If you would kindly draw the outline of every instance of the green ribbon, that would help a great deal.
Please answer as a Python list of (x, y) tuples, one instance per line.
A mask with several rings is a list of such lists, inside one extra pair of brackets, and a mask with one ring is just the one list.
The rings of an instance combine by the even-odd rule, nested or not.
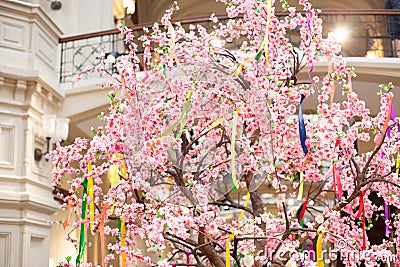
[(116, 239), (119, 243), (120, 240), (121, 230), (121, 219), (119, 218), (117, 218), (117, 221), (119, 233), (120, 234), (116, 235)]
[(80, 237), (79, 246), (79, 250), (78, 255), (76, 259), (76, 266), (79, 267), (82, 259), (84, 250), (86, 245), (85, 225), (86, 214), (87, 204), (87, 186), (88, 182), (86, 178), (83, 178), (82, 184), (84, 189), (83, 194), (82, 208), (81, 215), (82, 222), (81, 223)]

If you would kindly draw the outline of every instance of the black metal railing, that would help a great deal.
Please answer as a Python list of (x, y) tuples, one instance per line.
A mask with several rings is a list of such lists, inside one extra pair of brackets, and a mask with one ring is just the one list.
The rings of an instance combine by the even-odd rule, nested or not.
[[(341, 41), (343, 56), (350, 57), (369, 57), (373, 58), (392, 57), (396, 57), (395, 36), (389, 35), (389, 30), (396, 26), (400, 29), (400, 25), (394, 25), (400, 22), (400, 10), (324, 10), (319, 14), (323, 21), (324, 37), (326, 37), (330, 34), (335, 34), (338, 40), (343, 37), (339, 35), (340, 29), (342, 34), (347, 33), (347, 38)], [(62, 38), (59, 41), (61, 48), (60, 83), (69, 82), (75, 75), (85, 73), (86, 66), (96, 66), (99, 62), (99, 56), (101, 52), (109, 53), (113, 51), (124, 53), (126, 49), (123, 38), (118, 29)], [(181, 25), (185, 27), (191, 24), (201, 24), (208, 29), (212, 28), (214, 24), (209, 19), (209, 17), (196, 18), (180, 20)], [(143, 34), (143, 27), (151, 28), (153, 24), (143, 24), (131, 27), (134, 35), (139, 36)], [(295, 30), (288, 33), (288, 37), (295, 46), (300, 41), (298, 32)], [(231, 43), (228, 49), (233, 49), (238, 48), (239, 43)], [(218, 15), (220, 21), (229, 19), (226, 15)], [(276, 13), (277, 16), (285, 16), (287, 13)]]

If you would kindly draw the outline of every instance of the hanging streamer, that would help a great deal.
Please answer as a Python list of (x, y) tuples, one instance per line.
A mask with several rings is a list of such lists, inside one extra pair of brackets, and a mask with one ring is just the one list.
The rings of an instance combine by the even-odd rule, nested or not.
[(135, 118), (139, 120), (140, 118), (140, 117), (136, 108), (132, 103), (132, 100), (128, 91), (128, 89), (126, 85), (126, 81), (123, 75), (121, 75), (121, 78), (122, 88), (124, 92), (125, 90), (125, 94), (127, 98), (129, 105), (130, 106)]
[(271, 65), (269, 59), (268, 51), (269, 41), (269, 28), (271, 19), (272, 5), (272, 0), (267, 0), (267, 20), (265, 29), (265, 33), (258, 51), (253, 55), (245, 60), (242, 64), (240, 64), (234, 72), (233, 75), (237, 77), (242, 70), (244, 65), (254, 59), (258, 61), (259, 60), (261, 56), (263, 51), (264, 51), (265, 59), (267, 63), (269, 66)]
[(341, 201), (341, 200), (343, 196), (343, 191), (340, 176), (340, 169), (338, 168), (336, 163), (334, 162), (332, 167), (333, 181), (334, 190), (338, 200)]
[(270, 65), (268, 53), (269, 37), (269, 29), (271, 18), (272, 6), (272, 2), (271, 0), (267, 0), (267, 23), (265, 31), (265, 34), (263, 42), (264, 43), (261, 47), (264, 49), (265, 59), (268, 64), (269, 65)]
[(170, 35), (170, 62), (169, 62), (172, 67), (173, 65), (174, 59), (175, 61), (177, 66), (179, 66), (179, 61), (176, 54), (175, 47), (175, 36), (176, 38), (175, 30), (171, 22), (169, 20), (169, 24), (168, 31)]
[(308, 153), (308, 149), (306, 145), (306, 130), (304, 122), (304, 120), (302, 112), (302, 104), (305, 97), (302, 93), (301, 95), (301, 99), (300, 103), (298, 107), (298, 112), (299, 130), (300, 142), (304, 153), (305, 155)]
[(363, 189), (359, 197), (359, 210), (356, 216), (356, 219), (360, 219), (361, 215), (363, 216), (362, 219), (362, 223), (363, 239), (362, 250), (365, 250), (366, 248), (366, 238), (365, 219), (364, 199), (365, 192)]
[(145, 75), (145, 76), (142, 80), (142, 82), (145, 82), (149, 77), (148, 71), (147, 69), (147, 65), (149, 61), (150, 63), (151, 57), (151, 50), (150, 45), (147, 44), (145, 47), (145, 49), (143, 55), (143, 67)]
[(73, 206), (72, 197), (70, 196), (67, 197), (68, 201), (68, 213), (69, 213), (66, 219), (64, 220), (63, 225), (64, 230), (65, 230), (69, 223), (71, 219), (73, 211)]
[[(246, 196), (245, 202), (244, 203), (244, 207), (247, 207), (248, 203), (250, 199), (250, 193), (248, 192)], [(243, 210), (242, 210), (238, 218), (239, 223), (240, 222), (243, 216), (245, 211)]]
[(305, 200), (301, 205), (297, 211), (296, 213), (296, 217), (298, 220), (298, 222), (301, 222), (303, 220), (306, 210), (309, 199), (309, 195), (307, 195)]
[[(88, 179), (88, 196), (90, 199), (91, 200), (89, 206), (89, 215), (90, 229), (93, 233), (94, 229), (95, 222), (94, 219), (94, 206), (95, 208), (94, 201), (94, 190), (93, 177), (90, 176)], [(87, 159), (88, 169), (88, 174), (90, 175), (92, 172), (92, 166), (90, 161), (88, 160)]]
[(298, 193), (297, 200), (301, 200), (303, 195), (304, 184), (303, 179), (303, 172), (300, 172), (300, 176), (299, 189)]
[[(125, 247), (126, 245), (126, 240), (125, 242), (126, 236), (126, 232), (125, 223), (122, 217), (122, 215), (119, 219), (118, 223), (120, 236), (120, 245), (121, 247)], [(124, 252), (122, 252), (120, 256), (121, 258), (121, 265), (122, 267), (126, 267), (126, 253)]]
[(324, 262), (322, 246), (323, 240), (322, 241), (323, 235), (324, 233), (321, 231), (318, 232), (318, 237), (316, 245), (316, 249), (317, 265), (319, 267), (324, 267)]
[(366, 250), (367, 245), (366, 244), (366, 221), (365, 210), (363, 213), (362, 223), (363, 237), (362, 250)]
[[(118, 183), (120, 179), (118, 171), (119, 167), (117, 166), (119, 165), (113, 164), (109, 167), (108, 173), (111, 187), (113, 187), (118, 184)], [(112, 159), (115, 159), (116, 157), (116, 155), (114, 155), (113, 154)]]
[(236, 130), (237, 118), (239, 111), (237, 109), (233, 116), (232, 124), (231, 143), (231, 173), (233, 184), (234, 185), (233, 192), (237, 192), (236, 191), (239, 187), (239, 185), (236, 176), (235, 156), (235, 152), (236, 136)]
[(230, 267), (230, 243), (232, 239), (234, 239), (235, 234), (233, 230), (231, 233), (232, 234), (229, 234), (226, 245), (226, 267)]
[(385, 133), (388, 127), (388, 124), (391, 118), (391, 113), (392, 101), (392, 97), (389, 97), (388, 100), (388, 113), (386, 117), (386, 119), (383, 126), (382, 125), (381, 133), (378, 133), (378, 137), (376, 143), (375, 142), (375, 147), (379, 146), (380, 143), (383, 137), (383, 133)]
[(347, 69), (346, 73), (348, 77), (348, 83), (349, 89), (348, 87), (349, 92), (353, 92), (352, 83), (351, 74)]
[[(335, 91), (335, 86), (334, 82), (330, 81), (329, 82), (329, 86), (331, 87), (330, 94), (330, 106), (331, 108), (333, 103)], [(327, 62), (329, 75), (332, 73), (333, 73), (332, 63), (331, 62), (331, 58), (328, 56)]]
[(186, 259), (187, 267), (189, 267), (190, 261), (190, 252), (188, 251), (184, 252), (186, 253)]
[[(386, 119), (382, 128), (381, 133), (379, 133), (377, 140), (375, 144), (375, 147), (379, 146), (380, 143), (382, 139), (382, 135), (386, 132), (388, 138), (389, 137), (390, 139), (391, 129), (387, 127), (390, 120), (391, 120), (395, 121), (396, 115), (394, 109), (391, 96), (390, 98), (389, 96), (388, 107), (389, 110)], [(389, 213), (388, 206), (385, 200), (384, 199), (384, 204), (385, 224), (385, 234), (388, 238), (390, 234), (390, 229), (388, 224), (385, 222), (389, 220)], [(381, 156), (382, 160), (383, 159), (385, 155), (382, 151)]]
[[(313, 36), (313, 32), (312, 31), (310, 22), (311, 12), (312, 11), (308, 10), (307, 17), (307, 23), (310, 36), (311, 37)], [(311, 61), (311, 65), (308, 66), (308, 72), (309, 78), (311, 83), (313, 84), (314, 82), (311, 77), (311, 74), (314, 68), (314, 63), (315, 62)]]
[(389, 221), (389, 210), (387, 202), (384, 199), (384, 205), (385, 221), (385, 236), (388, 237), (390, 236), (390, 229), (388, 224), (387, 223), (388, 219)]
[(157, 137), (160, 138), (166, 136), (175, 128), (180, 124), (181, 124), (179, 133), (178, 133), (177, 137), (178, 139), (181, 135), (183, 131), (184, 127), (186, 123), (188, 110), (190, 105), (190, 101), (192, 96), (193, 90), (191, 89), (189, 90), (182, 110), (181, 117), (176, 121), (166, 130)]
[(105, 236), (104, 229), (105, 219), (107, 212), (110, 207), (109, 205), (105, 204), (103, 204), (102, 210), (100, 216), (99, 228), (100, 236), (100, 243), (101, 249), (102, 263), (103, 267), (105, 267)]
[(85, 223), (86, 219), (87, 199), (87, 184), (88, 182), (86, 178), (83, 178), (82, 185), (84, 190), (83, 193), (82, 209), (81, 216), (81, 226), (79, 244), (78, 249), (79, 249), (77, 258), (76, 259), (76, 266), (79, 267), (81, 262), (86, 244), (86, 230)]
[(362, 190), (360, 195), (359, 196), (359, 210), (356, 216), (356, 219), (359, 219), (364, 211), (364, 198), (365, 192), (366, 191)]

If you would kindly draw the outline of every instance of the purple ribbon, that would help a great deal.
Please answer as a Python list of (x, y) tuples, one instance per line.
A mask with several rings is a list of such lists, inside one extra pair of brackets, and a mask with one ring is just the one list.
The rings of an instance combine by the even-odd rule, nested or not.
[[(390, 235), (390, 230), (389, 226), (386, 222), (387, 221), (389, 220), (389, 208), (385, 200), (384, 201), (384, 206), (385, 220), (385, 233), (386, 237), (389, 237)], [(391, 103), (390, 110), (390, 118), (394, 123), (395, 121), (396, 116), (394, 108), (393, 103)], [(389, 137), (390, 139), (391, 133), (391, 128), (389, 127), (387, 131), (387, 137)], [(384, 158), (384, 154), (382, 151), (381, 158)]]
[(384, 204), (385, 220), (385, 233), (386, 237), (389, 237), (390, 235), (390, 230), (388, 224), (386, 222), (389, 218), (389, 211), (388, 206), (385, 200), (384, 199)]
[(301, 99), (300, 103), (298, 107), (298, 112), (299, 130), (300, 142), (304, 153), (305, 155), (308, 153), (308, 149), (306, 145), (306, 130), (305, 126), (304, 121), (302, 110), (302, 103), (305, 98), (305, 97), (302, 93), (301, 95)]

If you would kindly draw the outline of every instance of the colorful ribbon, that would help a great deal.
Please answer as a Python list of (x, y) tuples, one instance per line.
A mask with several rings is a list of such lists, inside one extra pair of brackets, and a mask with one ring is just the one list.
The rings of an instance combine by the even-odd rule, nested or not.
[(390, 229), (388, 223), (387, 225), (387, 220), (389, 220), (389, 210), (387, 202), (384, 199), (384, 206), (385, 222), (385, 236), (388, 237), (390, 236)]
[[(311, 12), (312, 11), (308, 10), (307, 17), (307, 24), (310, 36), (311, 37), (313, 36), (313, 32), (312, 31), (310, 22)], [(315, 62), (311, 61), (311, 65), (308, 66), (308, 75), (311, 83), (313, 84), (314, 82), (311, 77), (311, 74), (314, 68), (314, 63)]]
[(303, 195), (304, 186), (303, 177), (303, 172), (300, 172), (300, 177), (299, 188), (297, 200), (301, 200)]
[(335, 162), (333, 164), (333, 180), (334, 190), (338, 200), (341, 201), (341, 200), (343, 196), (343, 191), (340, 176), (340, 170), (337, 166)]
[(305, 97), (302, 93), (301, 95), (301, 99), (300, 103), (298, 107), (298, 112), (299, 130), (300, 142), (304, 153), (305, 155), (308, 153), (308, 149), (306, 145), (306, 130), (305, 126), (304, 121), (302, 110), (302, 104)]
[[(329, 81), (329, 86), (331, 87), (330, 94), (330, 106), (331, 108), (333, 103), (335, 91), (335, 84), (331, 81)], [(329, 75), (334, 72), (333, 71), (331, 60), (329, 56), (328, 55), (327, 62)]]
[(81, 217), (81, 226), (79, 244), (78, 249), (79, 249), (77, 258), (76, 259), (76, 266), (79, 267), (81, 262), (86, 244), (86, 230), (85, 223), (86, 219), (87, 199), (87, 184), (88, 182), (86, 178), (83, 178), (82, 185), (84, 189), (83, 194), (82, 208)]
[[(244, 207), (247, 207), (248, 203), (250, 199), (250, 193), (248, 192), (246, 196), (245, 202), (244, 203)], [(243, 216), (245, 211), (243, 210), (242, 210), (238, 218), (239, 223), (240, 222)]]
[(240, 110), (236, 110), (233, 116), (232, 124), (231, 143), (231, 174), (234, 187), (233, 188), (233, 192), (237, 192), (236, 191), (239, 187), (239, 185), (236, 176), (235, 156), (235, 152), (236, 134), (236, 130), (237, 118), (239, 111)]
[(309, 195), (307, 195), (305, 200), (301, 205), (298, 210), (296, 214), (296, 216), (298, 220), (298, 222), (301, 222), (303, 220), (306, 210), (309, 199)]
[[(119, 180), (120, 180), (118, 170), (118, 165), (112, 164), (109, 168), (108, 173), (111, 187), (113, 187), (118, 184)], [(111, 157), (115, 158), (116, 156), (114, 155)]]
[[(90, 229), (93, 233), (94, 227), (94, 206), (95, 208), (94, 201), (94, 191), (93, 187), (94, 187), (93, 181), (93, 177), (90, 176), (88, 179), (88, 184), (87, 188), (88, 192), (88, 197), (89, 197), (91, 201), (89, 205), (89, 211)], [(92, 166), (90, 161), (88, 160), (87, 159), (88, 171), (89, 176), (92, 172)]]
[(365, 192), (366, 191), (362, 190), (360, 195), (359, 196), (359, 210), (356, 216), (356, 220), (357, 218), (358, 220), (364, 211), (364, 198)]
[(99, 228), (100, 236), (100, 243), (101, 249), (102, 263), (103, 267), (105, 267), (105, 236), (104, 229), (105, 219), (107, 212), (107, 210), (111, 207), (107, 204), (103, 204), (102, 210), (100, 216)]
[(366, 191), (362, 190), (360, 195), (359, 198), (359, 210), (356, 216), (356, 219), (360, 219), (361, 215), (363, 216), (362, 219), (362, 225), (363, 237), (362, 250), (365, 250), (366, 248), (366, 230), (365, 226), (366, 222), (364, 204), (364, 198), (365, 192)]
[(366, 250), (367, 245), (366, 244), (366, 219), (365, 212), (363, 212), (362, 224), (363, 236), (363, 241), (361, 249), (364, 250)]
[(169, 20), (169, 24), (168, 31), (170, 35), (170, 62), (169, 62), (172, 67), (173, 65), (173, 61), (175, 60), (177, 66), (179, 66), (179, 61), (176, 54), (175, 47), (175, 36), (176, 38), (175, 30), (171, 22)]
[(73, 208), (72, 197), (70, 196), (67, 197), (68, 201), (68, 213), (69, 213), (66, 219), (64, 220), (63, 225), (64, 230), (65, 230), (69, 223), (71, 219), (73, 211)]
[(186, 261), (187, 267), (189, 267), (190, 261), (190, 252), (188, 251), (185, 252), (186, 256)]
[(353, 92), (352, 83), (351, 74), (347, 69), (346, 73), (348, 77), (348, 83), (349, 89), (348, 87), (349, 92)]
[(265, 30), (264, 38), (262, 38), (262, 41), (258, 51), (253, 55), (245, 60), (242, 64), (240, 64), (234, 72), (233, 75), (237, 77), (242, 70), (244, 65), (254, 59), (258, 61), (262, 55), (262, 51), (264, 51), (265, 59), (267, 63), (269, 66), (271, 65), (269, 59), (268, 51), (269, 39), (269, 29), (271, 18), (272, 6), (272, 2), (271, 0), (267, 0), (267, 20)]
[(128, 89), (126, 85), (126, 81), (123, 75), (121, 75), (121, 78), (122, 88), (124, 92), (125, 90), (125, 94), (127, 98), (129, 105), (130, 106), (133, 113), (135, 117), (135, 118), (139, 120), (140, 118), (139, 114), (136, 108), (132, 103), (132, 100), (128, 91)]
[(142, 80), (142, 82), (145, 82), (149, 77), (148, 71), (147, 68), (147, 63), (150, 62), (151, 58), (151, 49), (149, 44), (148, 43), (145, 47), (145, 49), (143, 55), (143, 67), (145, 75), (145, 76)]
[(177, 138), (179, 138), (180, 137), (182, 133), (187, 120), (187, 115), (191, 98), (192, 96), (193, 90), (191, 89), (189, 90), (188, 91), (187, 96), (182, 110), (181, 117), (176, 121), (166, 130), (158, 136), (159, 138), (162, 137), (166, 136), (176, 127), (180, 124), (181, 124), (179, 134), (178, 132)]
[[(395, 121), (396, 115), (394, 109), (391, 96), (390, 98), (389, 96), (388, 106), (389, 110), (386, 119), (382, 128), (381, 133), (379, 133), (376, 143), (375, 142), (375, 147), (379, 146), (380, 143), (382, 139), (383, 133), (385, 133), (387, 129), (387, 138), (388, 136), (390, 138), (391, 133), (391, 129), (387, 127), (390, 120), (391, 120)], [(385, 200), (383, 200), (384, 202), (385, 225), (385, 234), (388, 238), (390, 234), (390, 229), (388, 224), (385, 222), (390, 219), (389, 218), (389, 213), (388, 206)], [(384, 158), (384, 154), (382, 151), (381, 156), (382, 160)]]
[(318, 237), (316, 245), (316, 249), (317, 265), (319, 267), (324, 267), (324, 259), (322, 247), (323, 239), (322, 241), (323, 235), (324, 233), (321, 231), (318, 232)]
[(234, 231), (232, 231), (231, 234), (229, 234), (226, 245), (226, 267), (230, 267), (230, 243), (232, 239), (233, 239), (235, 235)]
[[(122, 217), (122, 215), (118, 220), (118, 225), (120, 236), (120, 245), (121, 247), (125, 247), (126, 245), (126, 240), (125, 242), (126, 236), (126, 232), (125, 223)], [(126, 254), (125, 252), (121, 252), (120, 256), (121, 258), (121, 265), (122, 267), (126, 267)]]

